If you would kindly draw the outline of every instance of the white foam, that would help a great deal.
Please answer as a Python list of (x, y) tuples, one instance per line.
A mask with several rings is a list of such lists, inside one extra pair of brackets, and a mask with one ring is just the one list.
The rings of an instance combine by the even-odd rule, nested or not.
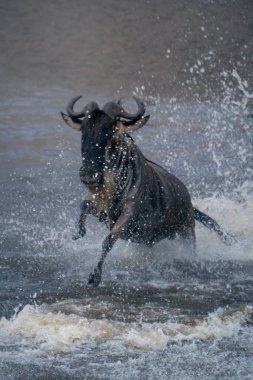
[(216, 220), (225, 230), (229, 232), (237, 238), (237, 243), (233, 244), (230, 246), (225, 246), (214, 232), (210, 231), (197, 222), (196, 226), (197, 226), (196, 230), (198, 246), (198, 253), (199, 257), (210, 259), (239, 260), (253, 260), (253, 225), (252, 221), (253, 209), (253, 194), (243, 194), (244, 201), (240, 202), (223, 196), (219, 197), (213, 196), (209, 198), (194, 200), (194, 204), (202, 211), (206, 213)]
[(27, 304), (22, 311), (18, 314), (16, 318), (9, 320), (3, 317), (0, 323), (0, 327), (2, 338), (20, 338), (20, 342), (29, 341), (39, 348), (44, 351), (70, 351), (80, 345), (93, 341), (101, 341), (108, 336), (112, 337), (118, 333), (117, 326), (110, 322), (102, 320), (91, 320), (74, 315), (76, 314), (67, 315), (60, 312), (56, 313), (48, 312), (43, 307), (35, 307)]
[(100, 344), (104, 342), (118, 343), (122, 347), (129, 347), (147, 350), (153, 350), (160, 349), (171, 343), (180, 343), (197, 339), (209, 339), (213, 338), (218, 339), (225, 337), (230, 337), (239, 332), (243, 325), (253, 313), (251, 306), (245, 306), (243, 310), (235, 311), (220, 308), (211, 314), (204, 320), (194, 320), (189, 323), (179, 323), (168, 321), (165, 323), (128, 323), (112, 321), (105, 319), (100, 319), (96, 320), (79, 316), (75, 314), (66, 315), (60, 312), (56, 313), (48, 312), (46, 305), (39, 307), (35, 307), (28, 305), (14, 318), (9, 320), (2, 318), (0, 322), (0, 337), (6, 342), (10, 343), (14, 341), (17, 344), (24, 347), (28, 345), (30, 351), (32, 346), (34, 349), (45, 352), (68, 352), (87, 344)]

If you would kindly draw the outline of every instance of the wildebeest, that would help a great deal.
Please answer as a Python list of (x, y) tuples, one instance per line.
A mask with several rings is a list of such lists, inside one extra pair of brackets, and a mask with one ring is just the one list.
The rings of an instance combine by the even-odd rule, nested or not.
[(178, 236), (184, 240), (192, 251), (195, 249), (195, 219), (220, 235), (224, 243), (229, 243), (229, 236), (212, 218), (193, 207), (188, 190), (180, 180), (155, 163), (146, 158), (129, 134), (145, 125), (150, 116), (145, 116), (145, 107), (142, 101), (134, 97), (138, 107), (137, 113), (132, 114), (126, 111), (119, 102), (109, 102), (100, 110), (97, 102), (90, 102), (79, 113), (73, 110), (74, 105), (82, 96), (78, 96), (72, 99), (67, 106), (67, 114), (62, 113), (63, 120), (71, 127), (81, 131), (82, 135), (81, 151), (82, 155), (82, 165), (79, 172), (81, 180), (88, 189), (88, 199), (82, 203), (78, 234), (74, 238), (83, 237), (86, 232), (85, 225), (86, 215), (92, 214), (98, 217), (100, 221), (106, 220), (111, 231), (102, 243), (102, 254), (94, 271), (89, 277), (88, 283), (97, 286), (101, 281), (102, 268), (106, 255), (112, 248), (115, 242), (119, 238), (145, 244), (149, 246), (165, 238), (172, 239)]

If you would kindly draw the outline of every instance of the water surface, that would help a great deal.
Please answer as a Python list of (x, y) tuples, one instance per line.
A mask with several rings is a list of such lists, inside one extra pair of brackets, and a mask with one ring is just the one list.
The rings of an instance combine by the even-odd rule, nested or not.
[[(0, 379), (252, 379), (253, 309), (253, 234), (252, 151), (253, 133), (252, 104), (253, 94), (252, 73), (251, 2), (202, 1), (186, 2), (141, 2), (137, 4), (109, 1), (107, 9), (87, 1), (84, 5), (77, 1), (72, 4), (42, 2), (39, 17), (35, 2), (12, 3), (3, 5), (2, 42), (6, 53), (2, 59), (3, 87), (0, 100), (1, 213), (0, 218), (0, 313)], [(237, 238), (237, 243), (226, 247), (214, 233), (197, 224), (197, 257), (192, 257), (178, 241), (163, 241), (149, 249), (141, 245), (118, 241), (106, 260), (102, 284), (96, 289), (86, 286), (87, 278), (97, 261), (107, 229), (91, 216), (87, 220), (87, 236), (77, 241), (72, 240), (81, 200), (85, 198), (85, 191), (79, 181), (78, 170), (80, 163), (80, 134), (66, 127), (60, 117), (68, 99), (83, 92), (83, 103), (96, 99), (101, 106), (116, 95), (122, 95), (129, 109), (135, 108), (130, 96), (135, 93), (146, 101), (147, 111), (151, 116), (149, 124), (133, 134), (136, 143), (149, 158), (159, 163), (178, 176), (189, 188), (194, 205), (214, 218)]]

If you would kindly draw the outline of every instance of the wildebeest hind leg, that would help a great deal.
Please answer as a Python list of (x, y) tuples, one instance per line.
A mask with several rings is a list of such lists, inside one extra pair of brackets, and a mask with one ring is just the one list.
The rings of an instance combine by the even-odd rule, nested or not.
[(182, 229), (178, 234), (182, 239), (183, 243), (187, 250), (190, 250), (191, 255), (194, 256), (196, 255), (196, 238), (194, 225), (189, 227), (188, 226), (183, 228)]

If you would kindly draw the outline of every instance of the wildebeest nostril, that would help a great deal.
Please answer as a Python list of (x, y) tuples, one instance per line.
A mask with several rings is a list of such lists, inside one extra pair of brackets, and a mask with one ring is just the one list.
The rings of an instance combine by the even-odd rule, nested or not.
[(93, 184), (97, 182), (99, 182), (100, 178), (99, 173), (95, 172), (95, 174), (93, 170), (88, 171), (85, 167), (81, 166), (79, 170), (79, 174), (81, 181), (85, 184)]

